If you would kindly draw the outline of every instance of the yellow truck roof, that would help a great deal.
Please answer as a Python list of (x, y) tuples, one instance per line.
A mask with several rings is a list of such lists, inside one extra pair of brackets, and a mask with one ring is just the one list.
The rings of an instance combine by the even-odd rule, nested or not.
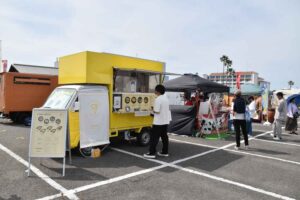
[(125, 69), (129, 70), (132, 69), (144, 71), (155, 72), (161, 73), (165, 71), (165, 63), (157, 61), (150, 60), (132, 57), (119, 55), (108, 53), (100, 53), (88, 51), (78, 53), (61, 57), (59, 59), (59, 84), (113, 84), (113, 69)]

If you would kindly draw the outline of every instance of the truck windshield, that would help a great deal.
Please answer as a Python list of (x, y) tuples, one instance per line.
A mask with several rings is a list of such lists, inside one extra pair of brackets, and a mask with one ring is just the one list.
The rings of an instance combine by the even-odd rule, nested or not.
[(62, 109), (66, 109), (73, 96), (74, 94), (75, 96), (76, 91), (75, 89), (65, 88), (58, 88), (54, 90), (47, 100), (43, 107), (47, 108)]

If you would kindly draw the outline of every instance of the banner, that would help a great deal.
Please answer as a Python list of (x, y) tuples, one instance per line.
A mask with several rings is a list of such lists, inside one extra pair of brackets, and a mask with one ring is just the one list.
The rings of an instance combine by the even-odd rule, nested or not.
[(241, 73), (236, 73), (237, 78), (236, 79), (236, 85), (237, 89), (241, 89), (240, 85), (241, 77)]
[(79, 92), (79, 99), (80, 107), (79, 111), (80, 125), (80, 147), (83, 148), (97, 146), (107, 144), (109, 144), (109, 105), (108, 98), (109, 100), (107, 88), (103, 87), (97, 86), (97, 88), (92, 88), (88, 90), (83, 90)]
[(267, 114), (269, 105), (269, 85), (267, 83), (263, 83), (261, 86), (262, 94), (262, 104), (263, 114)]

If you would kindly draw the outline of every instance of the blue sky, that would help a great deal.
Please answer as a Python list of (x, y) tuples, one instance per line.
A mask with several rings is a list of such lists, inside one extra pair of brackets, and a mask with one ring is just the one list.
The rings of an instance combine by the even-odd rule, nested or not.
[(78, 0), (24, 1), (11, 0), (0, 0), (0, 38), (2, 42), (3, 58), (9, 59), (9, 63), (20, 63), (52, 66), (56, 58), (65, 55), (87, 50), (102, 52), (102, 51), (157, 60), (166, 62), (167, 71), (179, 73), (195, 73), (204, 74), (222, 71), (222, 64), (219, 59), (224, 54), (228, 55), (233, 61), (233, 66), (236, 71), (256, 71), (264, 78), (271, 82), (272, 90), (287, 87), (287, 82), (292, 79), (300, 88), (300, 0), (292, 0), (187, 0), (183, 1), (167, 0), (112, 0), (108, 1), (100, 0), (82, 1)]

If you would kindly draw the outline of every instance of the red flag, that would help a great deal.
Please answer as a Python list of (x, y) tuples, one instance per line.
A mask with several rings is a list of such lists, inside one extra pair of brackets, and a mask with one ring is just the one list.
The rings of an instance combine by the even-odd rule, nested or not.
[(238, 73), (237, 71), (236, 76), (237, 76), (236, 81), (236, 85), (237, 89), (240, 89), (241, 73)]

